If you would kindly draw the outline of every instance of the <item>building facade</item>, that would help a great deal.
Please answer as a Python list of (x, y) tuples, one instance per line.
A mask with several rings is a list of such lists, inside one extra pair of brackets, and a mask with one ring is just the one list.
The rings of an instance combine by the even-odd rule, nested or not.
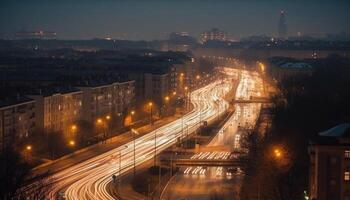
[(30, 136), (33, 132), (35, 128), (35, 103), (34, 99), (24, 98), (25, 97), (16, 99), (10, 103), (5, 103), (0, 106), (0, 144), (1, 148), (0, 151), (6, 148), (17, 144), (22, 140)]
[(82, 91), (75, 89), (70, 89), (66, 90), (61, 90), (41, 92), (38, 94), (29, 96), (36, 100), (36, 127), (38, 131), (46, 134), (49, 133), (63, 133), (65, 137), (72, 137), (75, 133), (72, 132), (71, 127), (77, 123), (81, 119), (82, 115)]
[(171, 92), (170, 87), (170, 80), (169, 73), (167, 73), (155, 74), (147, 73), (143, 76), (145, 76), (145, 82), (144, 86), (145, 90), (145, 99), (154, 101), (155, 102), (159, 105), (163, 104), (163, 101), (166, 96), (170, 95)]
[(278, 26), (278, 35), (280, 39), (286, 39), (287, 37), (287, 23), (285, 13), (286, 12), (282, 10), (281, 12), (280, 10), (280, 16)]
[(133, 102), (135, 94), (134, 92), (135, 86), (134, 81), (129, 81), (125, 82), (119, 82), (94, 85), (79, 87), (83, 92), (82, 111), (84, 120), (90, 123), (101, 117), (109, 115), (121, 117), (125, 114), (124, 113)]
[(342, 124), (319, 134), (318, 138), (312, 141), (309, 147), (310, 162), (309, 179), (309, 195), (311, 200), (328, 200), (332, 199), (343, 200), (350, 200), (350, 124)]
[(208, 31), (206, 31), (202, 33), (200, 38), (200, 42), (205, 43), (205, 42), (214, 40), (219, 41), (226, 41), (227, 39), (227, 34), (223, 31), (220, 30), (216, 28), (214, 28)]
[(194, 89), (195, 88), (196, 76), (200, 74), (198, 69), (196, 65), (194, 64), (194, 60), (187, 62), (183, 64), (176, 64), (171, 67), (170, 76), (170, 87), (171, 91), (174, 91), (180, 94), (184, 92), (184, 88), (187, 87), (190, 89)]

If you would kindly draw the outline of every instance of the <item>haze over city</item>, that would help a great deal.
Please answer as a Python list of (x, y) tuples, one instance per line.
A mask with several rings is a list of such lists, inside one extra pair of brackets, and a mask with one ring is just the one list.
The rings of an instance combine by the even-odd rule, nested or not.
[(299, 32), (305, 34), (323, 35), (329, 33), (350, 32), (350, 26), (348, 22), (350, 2), (346, 0), (311, 0), (307, 1), (269, 0), (265, 1), (257, 0), (141, 0), (88, 0), (64, 1), (53, 0), (49, 1), (33, 0), (29, 1), (11, 0), (3, 0), (0, 4), (0, 37), (11, 37), (16, 32), (22, 30), (43, 30), (56, 31), (60, 39), (85, 39), (109, 37), (119, 39), (146, 40), (163, 39), (171, 32), (188, 32), (192, 35), (197, 36), (203, 31), (212, 28), (225, 29), (233, 39), (238, 39), (252, 35), (262, 35), (277, 36), (277, 26), (280, 10), (285, 10), (287, 18), (289, 33), (293, 37)]
[(350, 200), (350, 0), (345, 0), (0, 0), (0, 200)]

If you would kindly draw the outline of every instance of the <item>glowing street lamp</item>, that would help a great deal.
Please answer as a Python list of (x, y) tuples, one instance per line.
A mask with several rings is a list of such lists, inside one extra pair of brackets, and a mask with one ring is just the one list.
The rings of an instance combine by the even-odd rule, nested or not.
[(70, 140), (68, 144), (73, 147), (75, 146), (75, 141), (74, 140)]
[(198, 81), (200, 79), (200, 75), (197, 75), (196, 78)]
[(96, 121), (98, 125), (99, 123), (99, 125), (103, 123), (103, 120), (100, 118), (99, 117)]
[(108, 120), (112, 119), (111, 118), (110, 115), (107, 115), (106, 118)]
[(149, 102), (148, 105), (150, 108), (150, 123), (152, 126), (153, 123), (152, 116), (153, 108), (152, 110), (153, 106), (153, 103), (151, 102)]
[(140, 134), (136, 131), (138, 130), (132, 129), (131, 130), (131, 131), (133, 135), (133, 142), (134, 150), (133, 152), (134, 156), (133, 154), (134, 162), (134, 177), (136, 173), (136, 136)]
[(71, 128), (72, 132), (75, 132), (77, 130), (77, 126), (76, 125), (72, 125)]
[(32, 150), (32, 146), (31, 145), (27, 145), (25, 149), (28, 151), (31, 151)]
[(260, 69), (263, 73), (264, 71), (265, 73), (265, 65), (261, 62), (258, 63), (260, 67)]
[(187, 110), (189, 106), (189, 97), (190, 95), (188, 93), (188, 89), (189, 89), (186, 85), (184, 89), (185, 89), (185, 95), (186, 99), (185, 104)]
[(177, 94), (175, 90), (172, 94), (173, 94), (174, 97), (176, 94)]
[(131, 122), (130, 124), (132, 124), (134, 120), (133, 117), (134, 119), (135, 111), (133, 110), (130, 112)]
[(164, 98), (167, 103), (170, 99), (170, 98), (171, 97), (167, 96)]
[(273, 152), (274, 153), (274, 157), (277, 159), (280, 159), (283, 155), (282, 150), (278, 148), (275, 148)]

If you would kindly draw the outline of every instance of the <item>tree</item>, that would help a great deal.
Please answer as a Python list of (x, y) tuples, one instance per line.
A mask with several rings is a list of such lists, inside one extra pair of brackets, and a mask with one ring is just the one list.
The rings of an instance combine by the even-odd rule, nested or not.
[(26, 175), (28, 174), (30, 170), (30, 166), (26, 163), (21, 155), (17, 152), (16, 152), (12, 149), (8, 148), (3, 151), (0, 156), (0, 199), (2, 199), (7, 200), (12, 198), (16, 192), (18, 188), (20, 188), (23, 183), (25, 180)]

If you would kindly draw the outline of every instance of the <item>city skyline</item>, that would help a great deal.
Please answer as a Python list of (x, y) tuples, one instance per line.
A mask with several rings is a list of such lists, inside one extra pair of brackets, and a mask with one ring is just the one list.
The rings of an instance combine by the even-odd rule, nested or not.
[(345, 200), (350, 198), (350, 26), (350, 0), (72, 0), (1, 0), (0, 8), (0, 199), (9, 200), (58, 200), (113, 200), (117, 199), (138, 200), (211, 200), (215, 199), (246, 200), (268, 199), (281, 200)]
[[(165, 39), (172, 31), (179, 32), (185, 31), (198, 37), (202, 32), (211, 28), (218, 28), (227, 32), (231, 38), (238, 39), (252, 35), (262, 35), (277, 36), (279, 15), (281, 10), (285, 11), (288, 24), (288, 32), (289, 36), (295, 36), (299, 33), (307, 35), (323, 35), (330, 33), (350, 32), (350, 27), (347, 22), (350, 15), (346, 12), (350, 6), (350, 2), (338, 0), (334, 2), (329, 0), (304, 2), (296, 1), (267, 1), (261, 2), (253, 0), (249, 1), (243, 1), (239, 0), (233, 1), (220, 0), (215, 3), (209, 0), (205, 1), (192, 0), (188, 1), (160, 1), (156, 0), (146, 1), (133, 0), (129, 1), (106, 1), (101, 3), (94, 0), (69, 2), (70, 1), (57, 1), (43, 2), (36, 0), (30, 2), (12, 1), (5, 0), (1, 3), (0, 38), (12, 38), (17, 31), (26, 30), (30, 31), (35, 30), (56, 31), (59, 39), (81, 39), (104, 38), (108, 37), (118, 39), (144, 40)], [(92, 26), (96, 28), (90, 30)]]

